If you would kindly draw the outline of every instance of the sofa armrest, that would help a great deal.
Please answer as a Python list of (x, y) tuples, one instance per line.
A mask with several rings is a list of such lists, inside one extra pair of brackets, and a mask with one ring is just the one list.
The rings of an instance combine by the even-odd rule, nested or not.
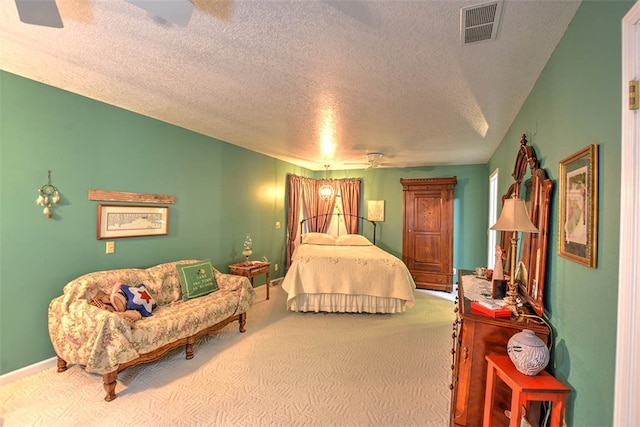
[(247, 277), (225, 273), (221, 273), (216, 270), (215, 273), (219, 289), (230, 292), (234, 292), (238, 294), (239, 298), (239, 302), (236, 311), (238, 313), (244, 313), (251, 307), (256, 297), (256, 294), (251, 282)]
[(236, 291), (241, 289), (247, 285), (251, 287), (251, 283), (247, 277), (217, 272), (216, 270), (216, 281), (220, 289), (228, 291)]
[(68, 363), (84, 365), (88, 372), (102, 374), (114, 371), (121, 364), (134, 359), (139, 356), (132, 343), (131, 327), (127, 320), (118, 314), (97, 308), (84, 299), (79, 299), (71, 303), (65, 302), (63, 296), (52, 300), (49, 306), (48, 319), (49, 332), (53, 347), (57, 355)]

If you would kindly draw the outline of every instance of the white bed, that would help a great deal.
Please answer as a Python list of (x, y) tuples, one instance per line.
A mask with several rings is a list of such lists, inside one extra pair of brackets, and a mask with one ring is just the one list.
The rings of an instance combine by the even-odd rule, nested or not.
[(399, 313), (413, 307), (415, 284), (405, 264), (399, 259), (374, 245), (363, 236), (351, 234), (340, 236), (336, 238), (324, 233), (307, 233), (303, 238), (303, 243), (297, 247), (293, 255), (291, 264), (282, 283), (282, 288), (288, 293), (287, 308), (292, 311), (371, 313)]

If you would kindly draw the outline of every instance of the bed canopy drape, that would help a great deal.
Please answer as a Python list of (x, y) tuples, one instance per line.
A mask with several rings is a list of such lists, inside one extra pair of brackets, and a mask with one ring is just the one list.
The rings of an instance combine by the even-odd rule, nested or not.
[[(289, 267), (296, 242), (301, 211), (309, 217), (315, 217), (308, 221), (309, 231), (318, 232), (326, 232), (333, 212), (339, 189), (342, 211), (345, 215), (345, 225), (348, 233), (358, 233), (358, 217), (360, 213), (361, 180), (357, 179), (318, 180), (294, 175), (288, 175), (287, 231), (286, 266)], [(332, 197), (327, 200), (320, 199), (319, 188), (325, 184), (331, 186), (334, 190)]]

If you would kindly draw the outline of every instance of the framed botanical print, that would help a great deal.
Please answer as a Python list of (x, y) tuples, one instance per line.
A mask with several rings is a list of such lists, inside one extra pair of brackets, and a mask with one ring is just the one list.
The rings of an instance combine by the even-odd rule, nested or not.
[(367, 219), (371, 221), (378, 222), (384, 221), (384, 200), (368, 200), (367, 203)]
[(593, 144), (560, 161), (559, 168), (559, 255), (591, 268), (596, 268), (597, 244), (598, 181), (598, 144)]

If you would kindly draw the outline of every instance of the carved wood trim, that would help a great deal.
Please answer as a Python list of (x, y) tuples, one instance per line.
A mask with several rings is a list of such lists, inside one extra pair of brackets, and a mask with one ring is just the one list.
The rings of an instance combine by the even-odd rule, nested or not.
[(88, 192), (88, 199), (95, 201), (110, 201), (125, 202), (148, 203), (171, 204), (175, 204), (175, 196), (169, 195), (149, 194), (128, 192), (112, 191), (90, 189)]
[[(548, 246), (548, 236), (551, 196), (554, 184), (548, 177), (545, 169), (541, 168), (534, 149), (528, 145), (526, 134), (522, 134), (513, 174), (515, 182), (511, 184), (502, 198), (503, 205), (505, 200), (514, 196), (527, 201), (527, 208), (532, 222), (541, 232), (537, 234), (527, 233), (520, 239), (520, 258), (516, 262), (524, 262), (527, 272), (527, 283), (520, 284), (520, 294), (531, 306), (538, 316), (542, 316), (544, 312), (544, 292), (546, 281), (546, 270)], [(500, 245), (503, 249), (505, 254), (508, 254), (509, 243), (511, 239), (511, 232), (501, 232), (500, 237)], [(523, 182), (528, 169), (531, 173), (530, 182)], [(525, 194), (521, 194), (523, 185), (528, 186), (525, 190)]]
[(407, 191), (417, 189), (416, 187), (435, 185), (441, 187), (452, 188), (456, 185), (457, 181), (457, 176), (442, 178), (427, 178), (409, 179), (401, 178), (400, 182), (403, 187), (403, 191)]
[[(171, 350), (186, 345), (186, 359), (192, 359), (194, 355), (193, 348), (193, 344), (198, 338), (212, 333), (221, 329), (227, 325), (235, 321), (239, 321), (239, 330), (241, 333), (245, 332), (246, 318), (246, 311), (227, 318), (188, 337), (182, 338), (144, 354), (133, 360), (120, 364), (116, 370), (103, 374), (103, 387), (106, 392), (105, 401), (113, 401), (116, 397), (115, 389), (117, 382), (117, 374), (127, 368), (135, 366), (139, 364), (154, 361), (158, 359)], [(66, 367), (66, 362), (58, 357), (58, 367), (60, 367), (62, 361)]]

